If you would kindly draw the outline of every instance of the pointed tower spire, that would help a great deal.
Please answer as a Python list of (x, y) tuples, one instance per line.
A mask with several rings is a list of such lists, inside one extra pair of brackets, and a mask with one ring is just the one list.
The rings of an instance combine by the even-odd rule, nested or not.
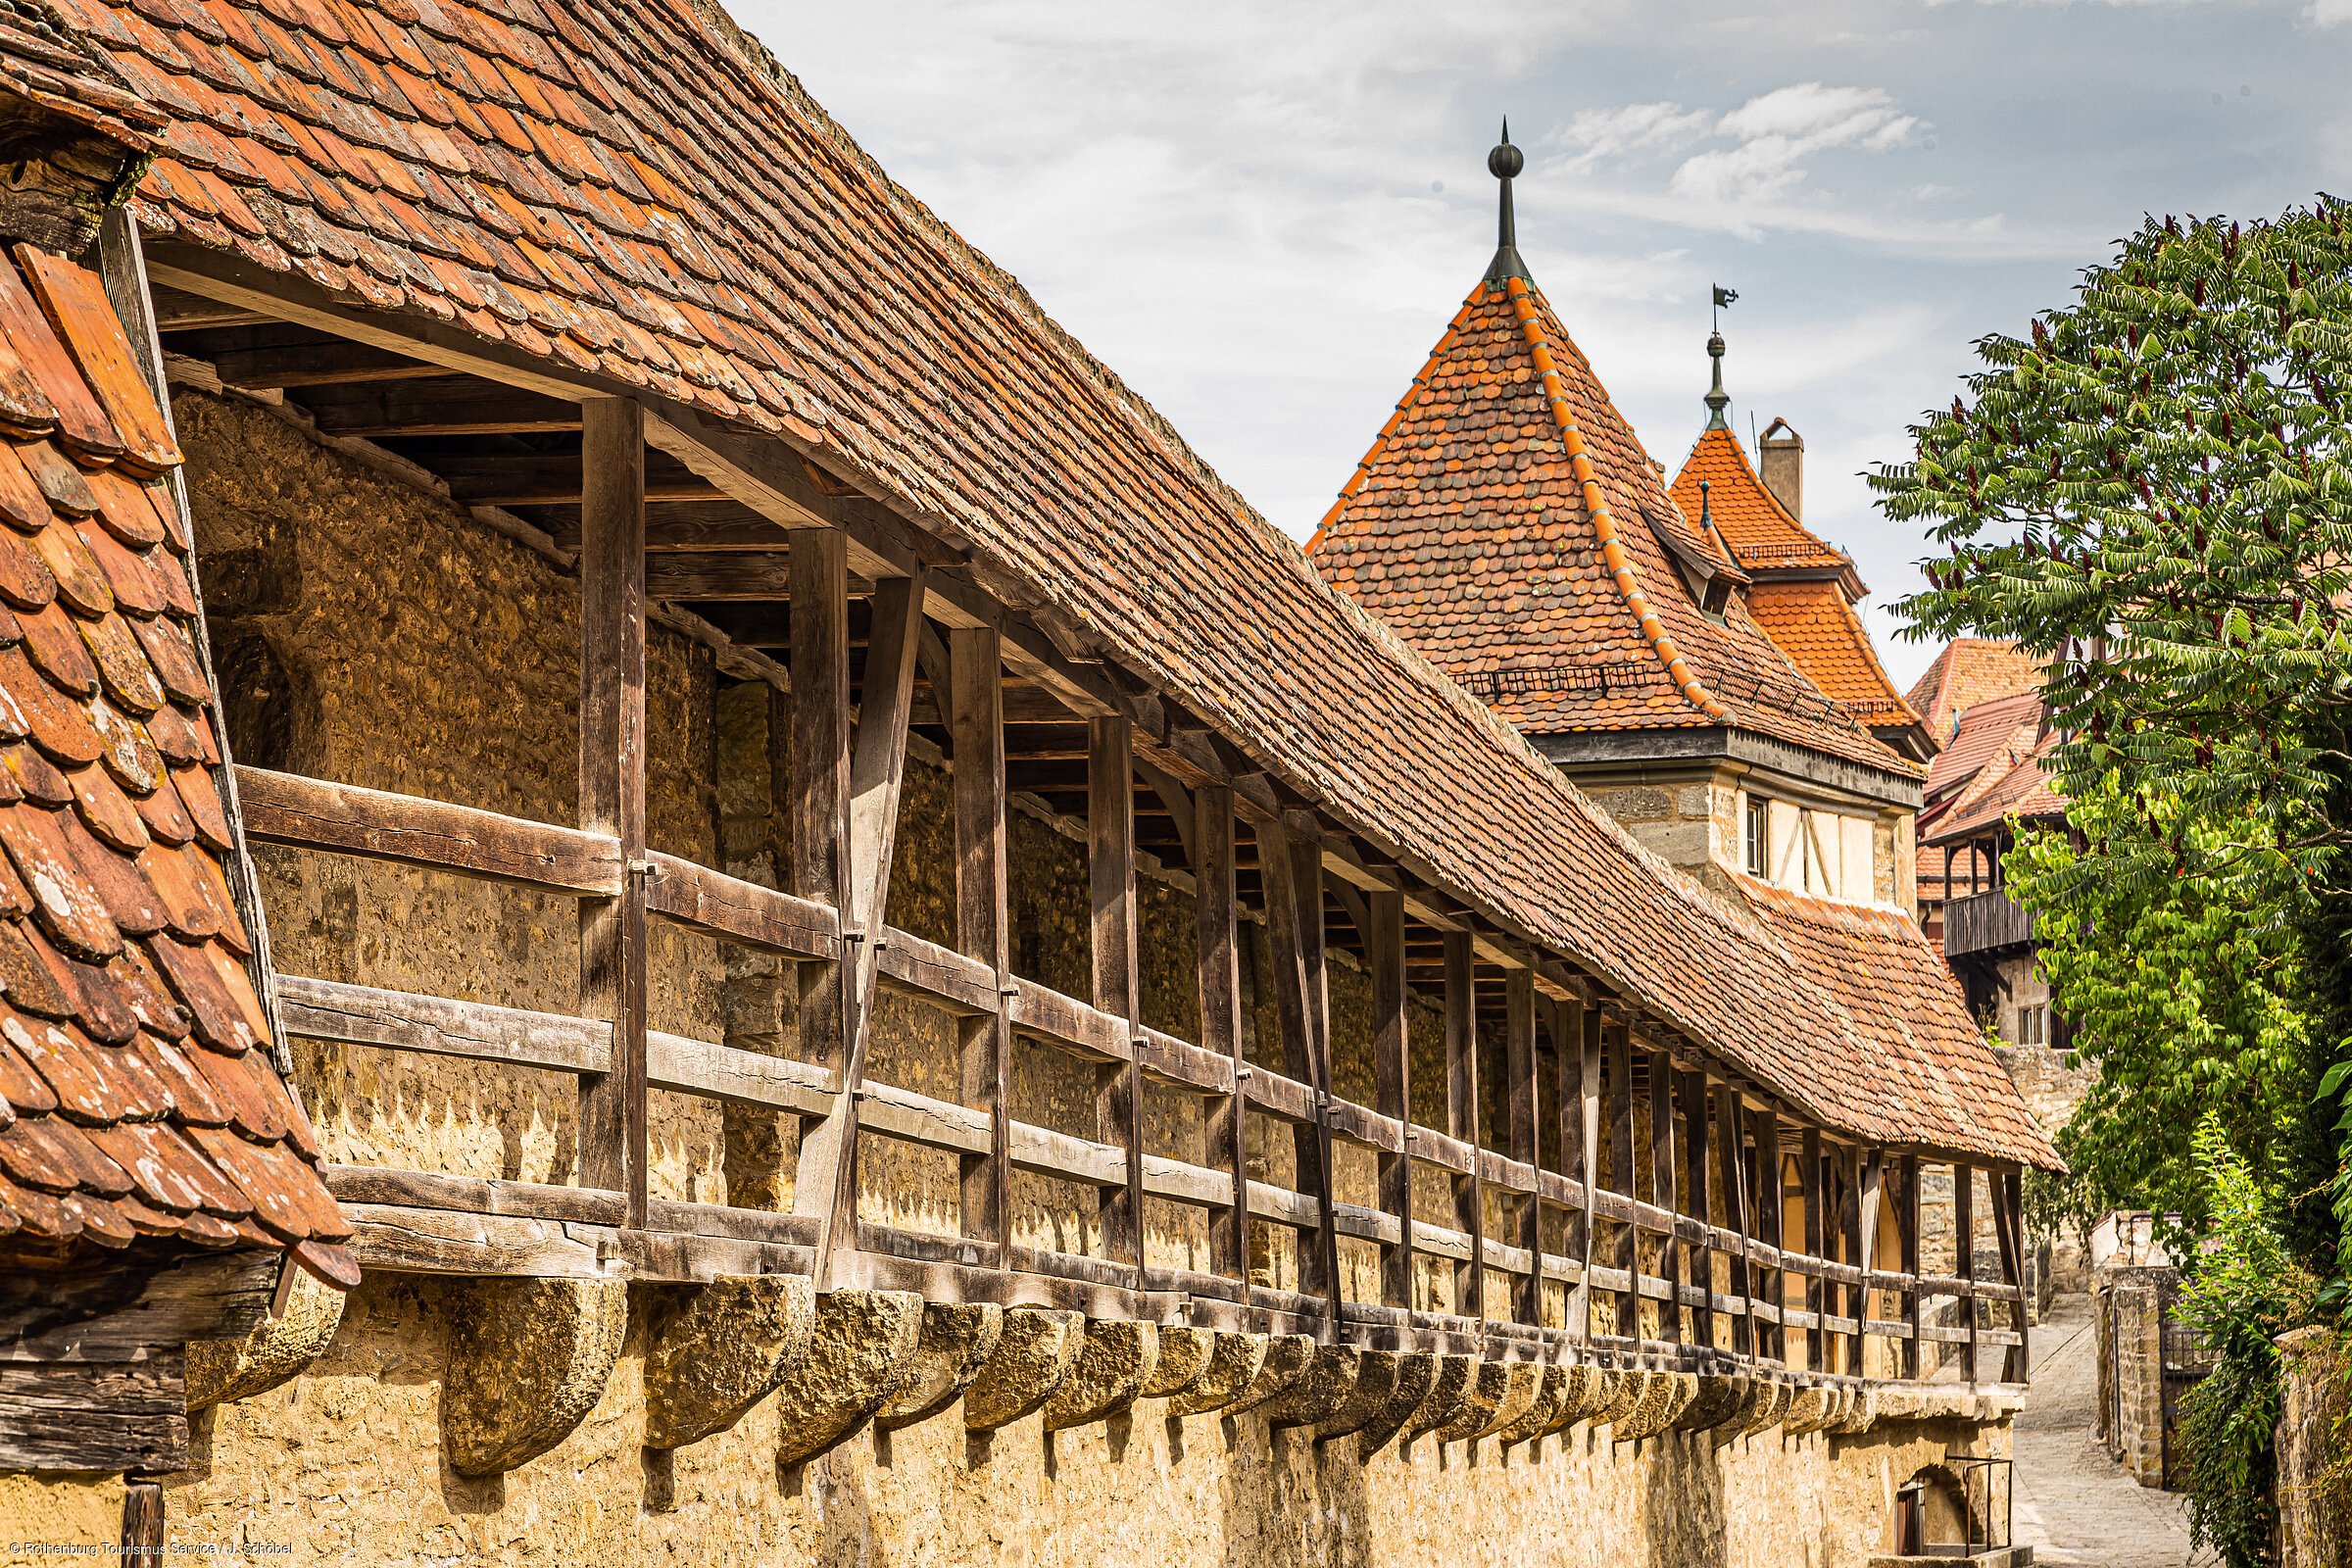
[(1498, 284), (1514, 276), (1532, 282), (1532, 277), (1516, 248), (1512, 181), (1524, 167), (1523, 154), (1510, 140), (1506, 116), (1502, 122), (1501, 139), (1489, 155), (1488, 165), (1491, 172), (1499, 182), (1497, 249), (1486, 274), (1487, 280)]
[(1726, 351), (1726, 343), (1719, 331), (1713, 331), (1708, 339), (1707, 350), (1712, 362), (1712, 386), (1703, 400), (1710, 412), (1707, 429), (1729, 428), (1726, 412), (1731, 400), (1723, 382), (1723, 363)]

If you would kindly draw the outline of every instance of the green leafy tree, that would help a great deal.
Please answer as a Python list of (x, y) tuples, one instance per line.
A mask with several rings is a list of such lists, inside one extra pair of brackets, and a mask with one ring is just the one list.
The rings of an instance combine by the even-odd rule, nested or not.
[(1873, 478), (1888, 516), (1927, 528), (1946, 553), (1927, 566), (1931, 587), (1902, 606), (1923, 636), (1976, 631), (2013, 638), (2051, 661), (2046, 692), (2061, 738), (2050, 760), (2071, 811), (2068, 835), (2030, 837), (2013, 858), (2016, 890), (2042, 921), (2043, 953), (2082, 1049), (2105, 1069), (2097, 1099), (2068, 1146), (2102, 1200), (2156, 1199), (2201, 1214), (2186, 1131), (2208, 1110), (2290, 1211), (2290, 1234), (2305, 1253), (2331, 1248), (2332, 1129), (2313, 1135), (2312, 1088), (2337, 1044), (2312, 1004), (2312, 965), (2341, 965), (2341, 952), (2314, 954), (2301, 932), (2340, 890), (2352, 816), (2342, 791), (2352, 692), (2352, 242), (2344, 203), (2325, 199), (2263, 222), (2150, 220), (2085, 276), (2074, 305), (2036, 317), (2026, 336), (1982, 339), (1984, 365), (1949, 411), (1913, 427), (1917, 458)]
[(1987, 632), (2048, 659), (2054, 782), (2068, 801), (2067, 830), (2024, 833), (2008, 861), (2011, 891), (2035, 913), (2038, 956), (2099, 1081), (2062, 1138), (2079, 1208), (2135, 1204), (2180, 1212), (2190, 1244), (2186, 1310), (2222, 1358), (2192, 1401), (2185, 1426), (2196, 1534), (2235, 1568), (2269, 1561), (2278, 1331), (2345, 1300), (2337, 1257), (2352, 1258), (2352, 1184), (2342, 1176), (2352, 1124), (2345, 1040), (2352, 1027), (2352, 247), (2345, 204), (2326, 198), (2264, 222), (2150, 220), (2085, 275), (2074, 305), (2036, 317), (2025, 337), (1987, 336), (1964, 397), (1912, 430), (1917, 459), (1873, 476), (1884, 512), (1927, 530), (1944, 552), (1928, 565), (1929, 589), (1901, 605), (1923, 637)]

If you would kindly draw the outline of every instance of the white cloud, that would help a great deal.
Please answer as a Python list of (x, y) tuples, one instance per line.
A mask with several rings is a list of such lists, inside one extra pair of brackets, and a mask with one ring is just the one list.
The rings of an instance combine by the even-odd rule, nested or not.
[(1686, 111), (1677, 103), (1659, 102), (1579, 111), (1556, 139), (1577, 152), (1568, 167), (1582, 169), (1634, 152), (1687, 145), (1704, 133), (1710, 118), (1704, 111)]
[(1888, 93), (1877, 88), (1829, 87), (1814, 81), (1782, 88), (1752, 99), (1720, 119), (1716, 131), (1737, 140), (1737, 146), (1698, 153), (1684, 162), (1673, 176), (1672, 188), (1677, 195), (1716, 204), (1748, 206), (1786, 196), (1806, 178), (1805, 160), (1838, 147), (1882, 152), (1906, 143), (1923, 124), (1916, 117), (1900, 114)]
[(2352, 0), (2313, 0), (2305, 12), (2306, 19), (2317, 25), (2325, 27), (2337, 25), (2352, 21)]

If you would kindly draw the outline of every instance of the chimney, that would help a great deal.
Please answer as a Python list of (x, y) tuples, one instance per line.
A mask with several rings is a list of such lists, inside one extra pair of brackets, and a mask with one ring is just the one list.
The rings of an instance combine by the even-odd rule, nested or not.
[(1801, 520), (1803, 440), (1783, 418), (1777, 417), (1759, 439), (1759, 465), (1762, 483), (1791, 517)]

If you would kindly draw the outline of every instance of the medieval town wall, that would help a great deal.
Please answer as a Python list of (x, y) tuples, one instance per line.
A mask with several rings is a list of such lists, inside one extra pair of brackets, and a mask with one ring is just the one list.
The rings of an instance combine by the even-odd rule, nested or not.
[[(1858, 1564), (1883, 1545), (1894, 1488), (1955, 1446), (2007, 1444), (2006, 1421), (1887, 1419), (1859, 1434), (1682, 1434), (1622, 1446), (1587, 1426), (1514, 1449), (1422, 1441), (1360, 1465), (1350, 1438), (1319, 1446), (1252, 1415), (1169, 1420), (1162, 1404), (1049, 1437), (1033, 1415), (978, 1443), (955, 1408), (893, 1434), (868, 1433), (803, 1468), (778, 1472), (776, 1396), (729, 1431), (668, 1454), (643, 1448), (643, 1353), (663, 1288), (632, 1286), (624, 1349), (592, 1415), (554, 1450), (496, 1480), (467, 1480), (449, 1468), (438, 1423), (450, 1327), (473, 1287), (458, 1280), (375, 1274), (360, 1288), (324, 1356), (289, 1385), (196, 1415), (193, 1463), (168, 1483), (174, 1542), (291, 1545), (298, 1561), (1069, 1563), (1504, 1562)], [(575, 583), (559, 565), (429, 493), (321, 445), (267, 410), (191, 392), (176, 399), (215, 646), (241, 760), (561, 822), (575, 811)], [(577, 1005), (578, 929), (571, 903), (401, 867), (265, 849), (265, 904), (281, 971), (563, 1012)], [(577, 1174), (575, 1086), (560, 1074), (303, 1041), (294, 1045), (298, 1084), (331, 1160), (551, 1183)], [(766, 759), (783, 754), (790, 708), (761, 684), (725, 679), (701, 643), (657, 625), (648, 655), (653, 846), (773, 885), (790, 861), (789, 823), (769, 788)], [(780, 1209), (791, 1204), (793, 1121), (656, 1093), (651, 1184), (658, 1197)], [(653, 1027), (781, 1054), (798, 1051), (788, 972), (726, 945), (667, 931), (654, 956)], [(1031, 808), (1012, 816), (1012, 960), (1022, 974), (1082, 998), (1089, 991), (1085, 849), (1069, 825)], [(937, 756), (917, 746), (908, 769), (889, 907), (891, 922), (934, 941), (954, 938), (948, 779)], [(1197, 1033), (1192, 884), (1146, 859), (1140, 895), (1144, 1019), (1182, 1037)], [(959, 1220), (953, 1163), (871, 1137), (860, 1146), (858, 1209), (866, 1220), (952, 1234)], [(946, 1018), (894, 998), (876, 1017), (868, 1073), (930, 1096), (956, 1096), (955, 1036)], [(1015, 1055), (1014, 1114), (1053, 1129), (1094, 1137), (1093, 1070), (1026, 1045)], [(1016, 1175), (1014, 1240), (1066, 1251), (1101, 1251), (1090, 1192)], [(1336, 1093), (1372, 1100), (1367, 977), (1339, 953), (1329, 973)], [(1281, 1067), (1263, 929), (1245, 925), (1245, 1049)], [(1428, 998), (1409, 1016), (1418, 1120), (1443, 1125), (1444, 1031)], [(1199, 1102), (1156, 1091), (1147, 1100), (1147, 1148), (1195, 1162), (1204, 1159)], [(1150, 1263), (1206, 1268), (1199, 1213), (1153, 1201), (1146, 1214)], [(1251, 1176), (1280, 1185), (1292, 1176), (1289, 1130), (1252, 1116)], [(1289, 1235), (1256, 1226), (1250, 1263), (1263, 1284), (1297, 1286)], [(1375, 1201), (1370, 1153), (1344, 1149), (1335, 1175), (1342, 1201)], [(1341, 1263), (1348, 1296), (1378, 1298), (1374, 1250), (1348, 1242)], [(1452, 1224), (1451, 1198), (1438, 1172), (1422, 1170), (1414, 1199), (1422, 1218)], [(1426, 1258), (1415, 1305), (1451, 1309), (1451, 1265)], [(1502, 1125), (1501, 1073), (1488, 1070), (1483, 1121)], [(1558, 1126), (1555, 1085), (1541, 1116)]]

